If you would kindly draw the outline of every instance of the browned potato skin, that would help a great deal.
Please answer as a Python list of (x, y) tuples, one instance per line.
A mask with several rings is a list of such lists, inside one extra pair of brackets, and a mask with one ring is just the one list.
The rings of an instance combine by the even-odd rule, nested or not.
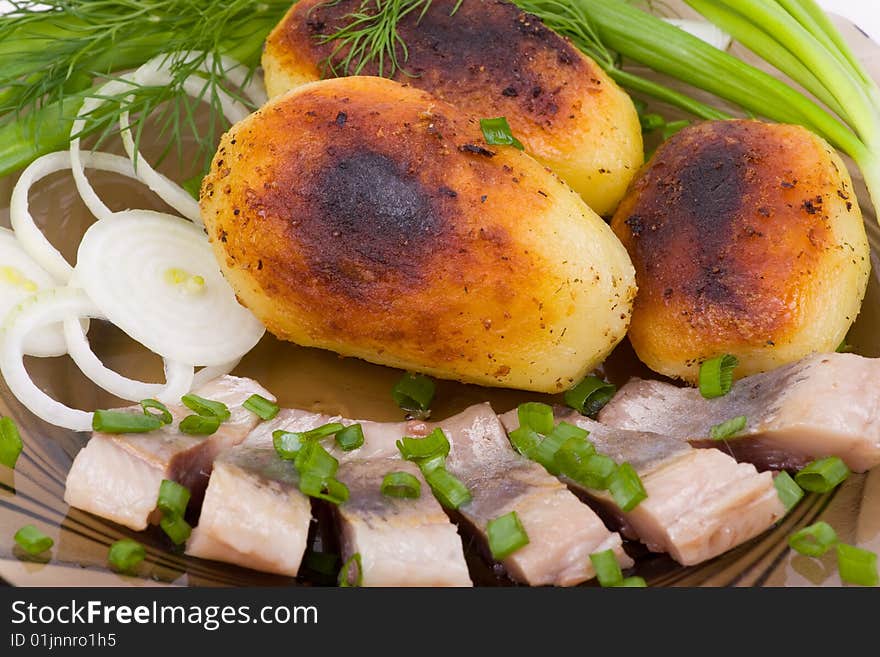
[[(399, 82), (421, 88), (461, 108), (475, 118), (506, 117), (514, 133), (529, 153), (561, 176), (598, 214), (611, 214), (643, 161), (643, 144), (637, 114), (630, 98), (604, 73), (598, 65), (536, 19), (507, 2), (495, 0), (465, 0), (454, 15), (450, 16), (457, 0), (435, 0), (420, 21), (418, 10), (405, 17), (398, 28), (408, 47), (408, 60), (393, 77)], [(300, 0), (269, 36), (262, 61), (270, 97), (344, 69), (339, 64), (345, 52), (337, 53), (333, 71), (327, 65), (336, 43), (321, 43), (320, 36), (334, 34), (344, 23), (345, 16), (359, 8), (361, 0), (343, 0), (329, 7), (324, 0)], [(364, 68), (362, 75), (381, 75), (375, 63)]]
[(802, 127), (744, 121), (707, 122), (685, 129), (661, 146), (636, 180), (613, 218), (612, 228), (625, 245), (635, 265), (639, 290), (629, 337), (640, 359), (657, 372), (696, 383), (701, 361), (727, 352), (740, 358), (737, 377), (765, 371), (815, 352), (835, 351), (858, 314), (869, 276), (868, 242), (847, 168), (829, 145)]
[(241, 300), (280, 338), (380, 363), (476, 383), (552, 392), (566, 389), (599, 363), (624, 336), (635, 292), (633, 271), (625, 250), (605, 223), (568, 187), (521, 150), (486, 145), (477, 122), (424, 92), (380, 78), (352, 77), (312, 83), (274, 100), (225, 134), (201, 192), (201, 211), (221, 267)]

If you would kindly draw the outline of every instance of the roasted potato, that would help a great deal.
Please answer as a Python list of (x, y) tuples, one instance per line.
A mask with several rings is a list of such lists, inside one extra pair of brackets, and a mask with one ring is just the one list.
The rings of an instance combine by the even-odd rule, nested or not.
[(641, 360), (658, 373), (696, 382), (701, 361), (724, 353), (735, 354), (741, 361), (735, 375), (744, 376), (796, 361), (813, 352), (829, 352), (838, 347), (859, 312), (869, 276), (869, 249), (861, 214), (847, 169), (833, 148), (803, 127), (742, 120), (707, 122), (683, 130), (661, 146), (637, 179), (613, 218), (612, 227), (627, 248), (635, 266), (639, 290), (629, 337)]
[(476, 121), (427, 93), (380, 77), (349, 77), (308, 84), (274, 100), (230, 130), (224, 137), (201, 189), (201, 211), (222, 269), (241, 300), (280, 338), (392, 366), (475, 383), (550, 392), (566, 389), (602, 360), (625, 334), (635, 293), (633, 269), (625, 250), (607, 225), (573, 191), (531, 157), (511, 146), (488, 146)]
[[(598, 214), (611, 214), (643, 161), (643, 146), (638, 117), (630, 98), (591, 60), (533, 16), (522, 12), (513, 4), (497, 0), (465, 0), (453, 15), (458, 0), (434, 0), (422, 17), (420, 10), (409, 13), (399, 24), (399, 33), (409, 49), (407, 58), (399, 51), (402, 69), (393, 74), (395, 80), (430, 92), (476, 118), (506, 117), (515, 136), (522, 141), (528, 152), (563, 178)], [(347, 16), (361, 7), (361, 0), (300, 0), (268, 37), (262, 63), (270, 98), (310, 81), (345, 73), (342, 62), (348, 51), (344, 48), (334, 53), (340, 42), (324, 40), (347, 23)], [(387, 58), (382, 72), (373, 60), (362, 70), (363, 75), (389, 75)]]

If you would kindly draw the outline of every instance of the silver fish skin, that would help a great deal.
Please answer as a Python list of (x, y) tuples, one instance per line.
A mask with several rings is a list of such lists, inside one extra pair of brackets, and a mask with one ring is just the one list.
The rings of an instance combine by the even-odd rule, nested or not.
[[(845, 353), (813, 354), (793, 364), (736, 381), (727, 396), (707, 400), (694, 388), (682, 388), (662, 382), (634, 379), (625, 385), (598, 416), (603, 424), (625, 429), (649, 431), (688, 441), (699, 447), (718, 447), (730, 451), (737, 459), (753, 463), (763, 469), (797, 469), (818, 458), (838, 455), (853, 471), (863, 472), (880, 464), (880, 389), (875, 385), (880, 378), (880, 360)], [(747, 427), (737, 437), (721, 442), (710, 440), (709, 435), (712, 426), (739, 416), (747, 417)]]
[[(362, 586), (472, 586), (461, 541), (454, 525), (433, 497), (417, 467), (401, 458), (395, 442), (407, 434), (408, 423), (381, 423), (361, 421), (365, 443), (358, 449), (343, 452), (331, 437), (320, 442), (340, 462), (336, 478), (349, 486), (350, 499), (334, 508), (340, 536), (342, 559), (347, 560), (355, 553), (360, 554), (362, 566)], [(339, 422), (347, 426), (354, 424), (354, 420), (294, 409), (283, 409), (277, 417), (258, 428), (269, 436), (276, 430), (302, 432), (333, 422)], [(385, 474), (397, 471), (409, 472), (421, 482), (421, 496), (415, 499), (392, 498), (381, 494), (381, 484)]]
[[(624, 535), (642, 542), (653, 552), (666, 552), (682, 565), (693, 565), (715, 557), (763, 532), (777, 522), (785, 513), (769, 472), (759, 473), (751, 464), (741, 464), (720, 451), (692, 449), (686, 442), (658, 434), (615, 429), (601, 424), (568, 409), (556, 409), (556, 418), (591, 432), (589, 438), (599, 453), (607, 455), (618, 463), (628, 462), (637, 471), (648, 496), (629, 512), (622, 512), (608, 492), (590, 489), (575, 481), (562, 476), (563, 481), (616, 519)], [(514, 410), (501, 416), (502, 423), (510, 432), (519, 427), (518, 413)]]
[[(299, 475), (291, 462), (280, 459), (274, 447), (272, 433), (280, 424), (274, 421), (260, 424), (247, 437), (244, 442), (222, 453), (215, 461), (199, 519), (187, 544), (186, 553), (192, 556), (231, 563), (256, 570), (295, 577), (298, 573), (307, 544), (312, 515), (310, 499), (299, 490)], [(280, 411), (280, 416), (290, 415), (291, 411)]]
[[(180, 483), (191, 491), (191, 508), (199, 504), (207, 486), (213, 463), (219, 453), (242, 442), (260, 419), (241, 404), (254, 393), (273, 400), (274, 396), (253, 380), (226, 375), (213, 380), (193, 392), (200, 396), (225, 403), (232, 415), (211, 436), (192, 436), (181, 433), (178, 428), (179, 421), (193, 412), (181, 403), (168, 406), (174, 422), (155, 431), (143, 434), (107, 434), (95, 431), (86, 446), (78, 453), (67, 476), (64, 500), (71, 506), (113, 521), (135, 530), (142, 530), (157, 519), (156, 506), (161, 480), (168, 479)], [(140, 405), (123, 409), (142, 413)]]
[(633, 563), (623, 550), (621, 536), (608, 530), (595, 512), (581, 502), (563, 485), (540, 466), (514, 451), (497, 416), (489, 404), (478, 404), (440, 423), (412, 423), (410, 435), (426, 435), (437, 427), (442, 428), (450, 443), (450, 452), (446, 461), (446, 469), (463, 482), (472, 495), (472, 501), (456, 510), (485, 542), (487, 522), (515, 510), (530, 542), (503, 560), (503, 566), (514, 580), (531, 585), (571, 586), (595, 577), (589, 555), (609, 549), (613, 550), (622, 566), (627, 567)]

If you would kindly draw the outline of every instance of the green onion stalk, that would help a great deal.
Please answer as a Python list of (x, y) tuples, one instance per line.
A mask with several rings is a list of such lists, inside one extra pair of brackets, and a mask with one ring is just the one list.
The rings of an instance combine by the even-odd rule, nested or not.
[(739, 106), (750, 115), (805, 126), (851, 157), (860, 166), (874, 205), (875, 215), (880, 219), (880, 91), (832, 23), (813, 0), (685, 0), (692, 8), (810, 92), (816, 101), (774, 77), (622, 0), (513, 0), (518, 6), (539, 16), (545, 23), (569, 37), (580, 49), (594, 58), (622, 86), (673, 104), (700, 118), (717, 118), (682, 94), (670, 94), (664, 89), (633, 79), (619, 66), (622, 58), (634, 61)]

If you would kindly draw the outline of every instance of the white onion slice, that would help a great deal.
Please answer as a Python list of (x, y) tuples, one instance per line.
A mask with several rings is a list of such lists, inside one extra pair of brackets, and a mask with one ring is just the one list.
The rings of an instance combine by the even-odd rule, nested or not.
[(21, 303), (9, 316), (3, 329), (0, 345), (0, 372), (13, 395), (34, 414), (51, 424), (77, 431), (91, 431), (92, 413), (71, 408), (51, 398), (34, 383), (28, 374), (23, 362), (25, 340), (34, 331), (45, 326), (64, 321), (67, 317), (83, 317), (100, 315), (94, 305), (81, 291), (66, 288), (44, 291)]
[(69, 318), (64, 321), (64, 336), (69, 354), (85, 376), (103, 389), (120, 398), (132, 401), (138, 401), (149, 398), (155, 398), (164, 403), (175, 403), (193, 387), (194, 367), (166, 360), (164, 362), (166, 384), (149, 383), (135, 380), (125, 377), (106, 367), (92, 350), (85, 333), (79, 323), (74, 318)]
[(241, 359), (240, 358), (218, 366), (214, 366), (204, 367), (196, 372), (192, 384), (191, 389), (195, 390), (212, 380), (219, 377), (230, 373), (239, 363)]
[[(31, 186), (40, 180), (54, 173), (71, 167), (70, 153), (67, 151), (48, 154), (39, 158), (26, 168), (15, 185), (10, 202), (10, 219), (16, 237), (27, 254), (58, 282), (67, 282), (73, 272), (73, 268), (49, 241), (38, 226), (30, 213), (28, 196)], [(126, 157), (105, 153), (82, 153), (81, 163), (90, 168), (116, 173), (131, 178), (137, 179), (130, 161)]]
[(697, 38), (720, 50), (727, 50), (732, 40), (732, 37), (713, 24), (706, 21), (698, 20), (684, 19), (664, 18), (663, 20), (679, 28)]
[[(219, 366), (241, 357), (256, 345), (265, 330), (261, 323), (246, 309), (239, 304), (232, 289), (221, 274), (210, 245), (203, 231), (191, 223), (171, 215), (141, 210), (118, 212), (112, 221), (92, 224), (79, 246), (75, 279), (108, 319), (131, 337), (164, 358), (192, 365)], [(203, 284), (194, 292), (186, 285), (169, 283), (166, 279), (169, 272), (183, 269), (190, 277), (201, 277)]]
[[(32, 259), (22, 248), (12, 231), (2, 228), (0, 232), (0, 320), (7, 316), (20, 303), (33, 296), (39, 291), (55, 287), (56, 283), (49, 274)], [(31, 356), (48, 357), (61, 356), (67, 352), (63, 334), (60, 326), (45, 326), (36, 330), (27, 336), (23, 344), (24, 353)], [(80, 325), (74, 320), (75, 326)]]

